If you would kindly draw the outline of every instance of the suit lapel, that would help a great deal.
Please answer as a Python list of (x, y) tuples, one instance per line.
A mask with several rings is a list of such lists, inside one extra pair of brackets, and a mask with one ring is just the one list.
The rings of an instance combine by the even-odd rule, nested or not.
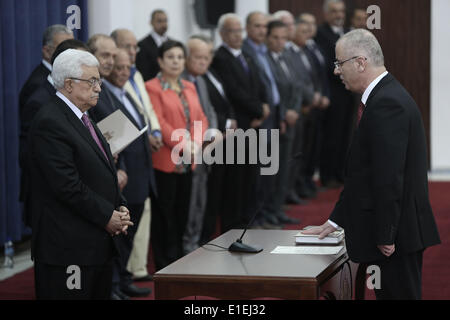
[(112, 164), (114, 163), (112, 160), (112, 156), (110, 156), (109, 145), (105, 141), (101, 133), (93, 123), (93, 125), (105, 151), (107, 153), (109, 162), (106, 160), (104, 155), (92, 137), (89, 131), (82, 122), (63, 101), (59, 98), (57, 98), (57, 103), (61, 105), (61, 109), (64, 111), (68, 120), (72, 125), (79, 133), (88, 143), (102, 160), (105, 165), (112, 171)]

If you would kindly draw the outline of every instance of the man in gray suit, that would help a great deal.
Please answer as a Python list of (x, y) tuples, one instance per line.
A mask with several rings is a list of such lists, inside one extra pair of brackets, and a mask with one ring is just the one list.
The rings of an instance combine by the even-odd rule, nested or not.
[[(285, 132), (284, 113), (283, 106), (280, 104), (281, 98), (272, 68), (271, 69), (267, 53), (267, 48), (265, 44), (267, 33), (267, 27), (268, 19), (267, 15), (261, 12), (252, 12), (247, 16), (246, 23), (247, 37), (243, 43), (242, 50), (255, 60), (258, 70), (259, 77), (264, 86), (267, 98), (270, 108), (270, 115), (263, 123), (261, 129), (279, 129), (282, 136)], [(275, 187), (276, 175), (271, 176), (260, 176), (257, 191), (258, 197), (254, 203), (254, 210), (262, 210), (258, 214), (256, 225), (265, 228), (281, 228), (284, 223), (295, 224), (300, 221), (291, 218), (284, 214), (279, 215), (279, 212), (273, 212), (272, 194), (276, 192)], [(279, 143), (279, 141), (270, 141), (268, 138), (268, 143)]]
[[(210, 129), (218, 129), (217, 116), (209, 97), (207, 86), (205, 81), (201, 76), (207, 72), (211, 61), (211, 57), (209, 45), (202, 40), (195, 38), (191, 38), (187, 43), (187, 51), (186, 68), (182, 75), (183, 78), (194, 83), (196, 87), (201, 106), (208, 120)], [(193, 172), (190, 207), (187, 226), (183, 238), (183, 248), (186, 254), (194, 250), (198, 247), (203, 225), (203, 219), (206, 207), (207, 199), (207, 184), (209, 167), (203, 163), (198, 165)], [(206, 137), (206, 141), (210, 141), (216, 137)]]
[(286, 130), (285, 134), (280, 135), (280, 157), (279, 170), (275, 184), (275, 189), (277, 192), (272, 193), (270, 203), (272, 212), (277, 215), (283, 215), (282, 210), (282, 206), (287, 195), (288, 190), (289, 172), (289, 160), (296, 156), (292, 151), (295, 129), (297, 122), (301, 120), (301, 110), (303, 98), (301, 92), (303, 84), (301, 80), (295, 76), (291, 62), (286, 57), (285, 46), (288, 39), (288, 30), (287, 25), (280, 21), (276, 20), (269, 22), (266, 42), (268, 50), (267, 54), (268, 60), (273, 71), (277, 86), (280, 93), (280, 105), (284, 113), (283, 117), (286, 125)]
[[(292, 69), (296, 77), (302, 84), (303, 104), (302, 113), (305, 114), (314, 106), (320, 103), (320, 94), (315, 91), (314, 82), (311, 76), (311, 71), (312, 67), (304, 51), (295, 44), (296, 28), (294, 24), (294, 19), (291, 13), (287, 11), (280, 11), (273, 14), (275, 18), (290, 26), (288, 34), (288, 40), (285, 47), (285, 53), (286, 59), (290, 60), (293, 68)], [(287, 201), (288, 203), (299, 204), (304, 203), (295, 190), (295, 182), (301, 168), (303, 158), (301, 158), (291, 162), (290, 168)], [(303, 149), (304, 140), (303, 131), (303, 120), (296, 122), (294, 137), (293, 148), (293, 154), (299, 154)]]

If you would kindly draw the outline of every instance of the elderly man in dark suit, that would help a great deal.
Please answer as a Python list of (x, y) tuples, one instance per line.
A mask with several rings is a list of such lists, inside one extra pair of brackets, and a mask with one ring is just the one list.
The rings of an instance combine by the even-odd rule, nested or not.
[[(139, 288), (132, 284), (132, 275), (126, 268), (130, 254), (132, 250), (134, 236), (138, 227), (144, 208), (144, 204), (147, 197), (155, 197), (157, 193), (151, 157), (151, 150), (148, 135), (144, 133), (124, 150), (120, 153), (119, 158), (122, 165), (121, 167), (127, 175), (127, 183), (123, 189), (123, 194), (127, 200), (128, 206), (131, 213), (131, 219), (136, 227), (131, 228), (126, 236), (120, 238), (118, 242), (120, 251), (120, 258), (118, 261), (118, 274), (120, 279), (118, 285), (114, 282), (113, 292), (120, 298), (126, 298), (126, 296), (144, 296), (150, 294), (150, 289), (146, 288)], [(89, 111), (94, 121), (99, 122), (118, 109), (122, 111), (133, 124), (141, 131), (146, 125), (145, 118), (134, 101), (124, 88), (125, 84), (129, 80), (131, 64), (130, 57), (125, 49), (117, 49), (114, 58), (114, 66), (112, 71), (104, 80), (104, 85), (109, 92), (109, 96), (108, 101), (104, 101), (95, 108)]]
[[(239, 15), (234, 14), (224, 14), (219, 20), (219, 30), (223, 43), (216, 52), (212, 65), (222, 79), (225, 90), (235, 112), (238, 128), (245, 130), (252, 128), (259, 128), (263, 122), (269, 115), (270, 109), (267, 103), (267, 97), (259, 76), (259, 72), (252, 58), (241, 50), (243, 30)], [(258, 167), (247, 163), (243, 165), (234, 164), (229, 166), (230, 173), (226, 178), (226, 186), (227, 194), (224, 203), (224, 211), (227, 215), (222, 226), (222, 231), (227, 231), (232, 228), (245, 226), (249, 221), (253, 204), (256, 200), (254, 192), (254, 187), (257, 181), (259, 172)], [(247, 143), (245, 150), (235, 150), (235, 154), (245, 151), (248, 156), (249, 147)]]
[[(56, 93), (53, 80), (49, 74), (40, 87), (35, 90), (21, 110), (20, 117), (19, 153), (19, 162), (21, 169), (21, 178), (20, 201), (24, 203), (24, 214), (25, 224), (31, 226), (31, 212), (28, 200), (30, 195), (29, 192), (27, 157), (28, 133), (35, 116), (44, 105), (53, 98)], [(54, 52), (51, 61), (51, 66), (59, 54), (68, 49), (79, 49), (87, 51), (87, 46), (81, 41), (74, 39), (69, 39), (60, 43)]]
[(320, 163), (320, 177), (322, 184), (326, 187), (335, 188), (341, 186), (343, 182), (343, 176), (345, 157), (349, 144), (352, 131), (352, 127), (355, 111), (352, 93), (346, 90), (338, 78), (334, 74), (332, 64), (335, 59), (335, 45), (338, 39), (346, 33), (348, 29), (344, 27), (345, 19), (345, 3), (341, 0), (326, 0), (324, 4), (325, 23), (318, 28), (317, 35), (315, 40), (324, 55), (328, 68), (327, 73), (330, 86), (330, 105), (325, 112), (323, 125), (324, 133)]
[(421, 299), (421, 280), (423, 252), (426, 248), (441, 243), (428, 197), (427, 158), (426, 138), (420, 112), (414, 100), (397, 80), (385, 68), (382, 50), (375, 36), (367, 30), (357, 29), (343, 36), (336, 44), (335, 74), (340, 77), (346, 89), (361, 94), (362, 98), (358, 110), (358, 123), (347, 158), (344, 189), (327, 223), (309, 232), (322, 238), (336, 229), (337, 224), (345, 229), (347, 251), (352, 261), (379, 266), (382, 287), (375, 287), (376, 299)]
[(166, 13), (162, 10), (158, 10), (152, 11), (150, 23), (153, 29), (149, 35), (140, 41), (138, 43), (139, 50), (136, 59), (136, 67), (141, 73), (145, 81), (148, 81), (156, 76), (160, 69), (157, 59), (158, 55), (158, 49), (161, 45), (161, 44), (169, 39), (166, 33), (168, 29), (168, 18)]
[(60, 24), (50, 26), (46, 29), (43, 35), (42, 46), (42, 61), (33, 71), (23, 86), (19, 94), (19, 108), (20, 112), (27, 101), (32, 94), (36, 90), (46, 81), (47, 77), (52, 71), (51, 58), (57, 46), (63, 41), (69, 39), (73, 39), (73, 32), (65, 26)]
[(30, 131), (29, 148), (28, 152), (32, 191), (31, 205), (33, 213), (32, 257), (35, 262), (35, 275), (36, 297), (40, 299), (109, 299), (111, 291), (112, 267), (112, 259), (117, 253), (113, 238), (127, 231), (128, 226), (133, 225), (118, 186), (114, 163), (109, 146), (96, 126), (89, 119), (85, 112), (96, 105), (100, 88), (100, 78), (98, 70), (98, 61), (89, 53), (80, 50), (68, 49), (57, 57), (53, 65), (52, 76), (58, 91), (56, 95), (37, 115)]

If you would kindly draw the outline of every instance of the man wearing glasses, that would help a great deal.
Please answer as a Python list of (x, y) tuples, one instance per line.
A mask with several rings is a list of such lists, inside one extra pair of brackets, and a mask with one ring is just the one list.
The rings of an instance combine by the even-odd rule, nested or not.
[(343, 83), (346, 89), (363, 95), (358, 110), (357, 124), (348, 155), (345, 170), (345, 185), (338, 201), (327, 222), (321, 226), (307, 232), (323, 238), (339, 226), (345, 229), (347, 251), (352, 261), (380, 267), (381, 286), (375, 289), (376, 299), (421, 299), (421, 280), (423, 252), (426, 248), (441, 243), (428, 197), (427, 160), (426, 138), (420, 111), (412, 98), (399, 82), (385, 69), (382, 50), (375, 36), (367, 30), (357, 29), (343, 36), (337, 43), (336, 52), (335, 73)]
[(69, 48), (56, 58), (53, 65), (52, 76), (57, 92), (55, 97), (38, 112), (30, 131), (28, 158), (31, 178), (31, 206), (33, 213), (32, 257), (35, 263), (35, 286), (37, 299), (109, 299), (111, 294), (112, 272), (112, 259), (116, 254), (115, 237), (122, 233), (126, 233), (129, 226), (133, 225), (118, 186), (114, 161), (108, 145), (98, 128), (87, 118), (86, 111), (97, 104), (101, 81), (99, 76), (97, 59), (90, 53)]

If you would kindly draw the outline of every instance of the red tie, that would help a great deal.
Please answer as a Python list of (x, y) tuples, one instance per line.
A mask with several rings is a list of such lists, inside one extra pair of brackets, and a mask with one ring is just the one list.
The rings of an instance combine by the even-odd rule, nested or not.
[(357, 126), (358, 127), (363, 113), (364, 111), (365, 106), (364, 103), (360, 102), (359, 106), (358, 107), (358, 111)]
[(86, 127), (88, 128), (92, 137), (104, 155), (107, 161), (109, 162), (108, 158), (104, 149), (96, 133), (94, 128), (87, 115), (85, 114), (83, 114), (82, 118), (81, 118)]

